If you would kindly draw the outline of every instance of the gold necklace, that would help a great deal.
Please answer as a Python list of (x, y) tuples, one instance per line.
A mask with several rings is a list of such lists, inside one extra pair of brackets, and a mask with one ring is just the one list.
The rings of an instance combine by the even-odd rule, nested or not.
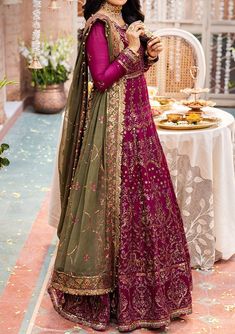
[(127, 28), (128, 25), (124, 22), (122, 14), (122, 6), (118, 5), (113, 5), (107, 2), (105, 2), (102, 6), (101, 8), (103, 12), (104, 12), (106, 16), (110, 16), (111, 20), (120, 27), (125, 28)]
[(102, 9), (106, 11), (107, 13), (112, 15), (114, 16), (118, 15), (122, 17), (122, 6), (118, 5), (113, 5), (107, 2), (106, 2), (102, 5)]

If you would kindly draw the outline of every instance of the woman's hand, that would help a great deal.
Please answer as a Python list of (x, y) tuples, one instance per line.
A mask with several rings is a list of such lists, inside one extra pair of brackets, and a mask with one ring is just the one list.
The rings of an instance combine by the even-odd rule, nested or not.
[(144, 23), (140, 21), (135, 21), (137, 22), (132, 23), (127, 30), (127, 37), (129, 44), (129, 48), (136, 53), (139, 51), (141, 43), (140, 40), (140, 34), (141, 36), (144, 32)]
[(148, 42), (147, 47), (147, 53), (152, 59), (157, 58), (161, 51), (162, 52), (163, 50), (163, 43), (162, 45), (160, 37), (154, 37)]

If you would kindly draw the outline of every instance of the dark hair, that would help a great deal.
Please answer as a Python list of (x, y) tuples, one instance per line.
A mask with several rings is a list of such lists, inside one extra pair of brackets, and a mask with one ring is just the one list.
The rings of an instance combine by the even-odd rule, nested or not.
[[(128, 24), (130, 24), (136, 21), (140, 20), (144, 22), (145, 17), (141, 10), (140, 0), (128, 0), (124, 6), (123, 4), (122, 12), (124, 21)], [(91, 15), (96, 13), (100, 8), (101, 6), (105, 1), (106, 0), (86, 0), (86, 2), (84, 6), (83, 5), (85, 19), (88, 20)]]

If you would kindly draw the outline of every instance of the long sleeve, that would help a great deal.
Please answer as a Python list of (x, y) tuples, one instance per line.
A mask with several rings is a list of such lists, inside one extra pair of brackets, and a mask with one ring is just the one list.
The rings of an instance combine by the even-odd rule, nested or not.
[(87, 40), (86, 45), (86, 50), (88, 59), (88, 63), (93, 80), (95, 86), (98, 90), (103, 91), (110, 87), (127, 73), (131, 72), (133, 66), (139, 59), (138, 55), (132, 52), (128, 47), (122, 51), (116, 59), (112, 62), (110, 62), (108, 43), (107, 39), (105, 35), (105, 25), (101, 22), (97, 21), (92, 27)]
[(151, 66), (153, 66), (159, 59), (159, 57), (158, 57), (155, 59), (150, 59), (148, 56), (144, 55), (144, 71), (147, 72)]

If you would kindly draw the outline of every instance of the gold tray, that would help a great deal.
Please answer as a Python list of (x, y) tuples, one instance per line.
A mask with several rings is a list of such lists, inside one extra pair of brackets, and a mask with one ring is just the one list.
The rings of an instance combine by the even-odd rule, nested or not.
[(183, 124), (175, 125), (169, 124), (170, 122), (166, 119), (161, 120), (156, 122), (157, 127), (160, 128), (170, 130), (191, 130), (204, 129), (209, 128), (213, 126), (217, 126), (220, 123), (221, 119), (217, 118), (203, 118), (203, 120), (197, 124), (189, 124), (181, 125)]

